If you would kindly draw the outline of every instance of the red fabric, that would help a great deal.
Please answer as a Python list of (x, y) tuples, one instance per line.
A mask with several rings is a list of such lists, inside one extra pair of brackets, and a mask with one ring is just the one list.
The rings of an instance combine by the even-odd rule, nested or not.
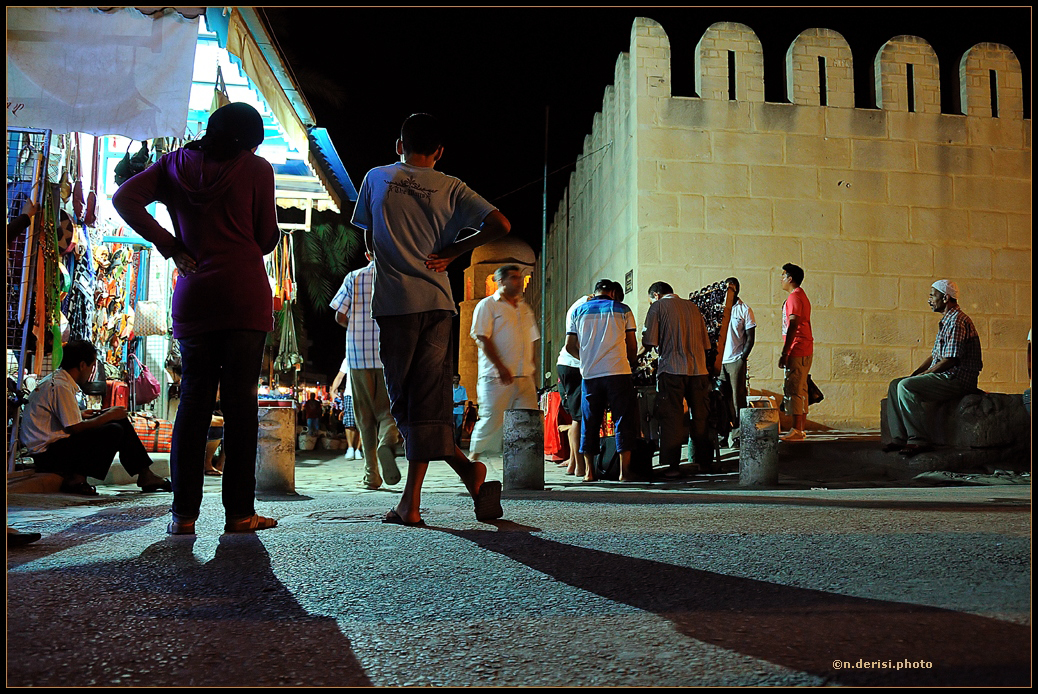
[(570, 417), (561, 407), (561, 395), (557, 392), (550, 392), (547, 396), (547, 411), (545, 415), (544, 432), (544, 456), (556, 461), (568, 459), (570, 454), (568, 440), (559, 430), (559, 424), (571, 421)]
[(116, 406), (129, 407), (129, 387), (127, 383), (122, 381), (106, 380), (106, 392), (102, 400), (102, 407), (107, 408)]
[(790, 315), (798, 316), (799, 320), (791, 347), (788, 356), (795, 357), (813, 356), (813, 336), (811, 328), (811, 304), (805, 292), (799, 287), (790, 293), (783, 305), (783, 337), (785, 337), (788, 326)]

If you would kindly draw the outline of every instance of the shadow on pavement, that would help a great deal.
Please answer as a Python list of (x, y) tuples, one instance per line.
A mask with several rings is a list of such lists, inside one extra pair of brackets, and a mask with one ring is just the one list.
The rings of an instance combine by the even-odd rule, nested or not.
[(194, 536), (169, 537), (148, 547), (138, 558), (109, 562), (89, 563), (80, 559), (76, 565), (36, 572), (8, 573), (8, 685), (59, 686), (372, 686), (335, 619), (310, 615), (273, 573), (268, 552), (256, 534), (222, 535), (214, 557), (204, 564), (194, 553)]
[(67, 549), (106, 538), (116, 533), (135, 530), (170, 512), (169, 502), (159, 506), (106, 508), (79, 520), (57, 533), (45, 534), (41, 540), (23, 547), (9, 549), (7, 556), (8, 569), (20, 566)]
[[(709, 572), (564, 544), (525, 533), (435, 528), (471, 541), (483, 548), (501, 554), (570, 585), (669, 619), (679, 632), (691, 638), (799, 671), (825, 677), (829, 683), (848, 685), (1028, 685), (1031, 677), (1030, 628), (974, 615), (920, 605), (861, 598)], [(933, 664), (930, 668), (874, 669), (833, 668), (836, 660), (856, 664), (859, 659), (866, 661), (913, 662), (926, 661)]]

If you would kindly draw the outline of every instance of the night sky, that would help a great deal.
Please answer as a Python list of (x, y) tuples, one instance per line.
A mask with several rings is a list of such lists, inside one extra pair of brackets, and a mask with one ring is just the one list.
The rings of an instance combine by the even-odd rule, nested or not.
[[(445, 153), (437, 169), (461, 179), (502, 211), (512, 224), (513, 232), (540, 252), (545, 158), (545, 112), (547, 107), (548, 220), (552, 219), (596, 112), (600, 110), (605, 87), (612, 84), (617, 55), (629, 50), (631, 26), (637, 15), (657, 20), (671, 39), (673, 96), (694, 96), (694, 49), (706, 28), (719, 21), (743, 22), (757, 33), (764, 50), (765, 100), (785, 104), (784, 54), (798, 34), (807, 28), (828, 28), (843, 34), (854, 54), (857, 108), (874, 108), (870, 70), (878, 49), (895, 35), (916, 35), (930, 42), (941, 63), (942, 113), (954, 113), (959, 58), (977, 42), (1005, 43), (1015, 52), (1023, 68), (1025, 117), (1030, 118), (1030, 55), (1032, 18), (1030, 8), (840, 8), (641, 8), (632, 9), (346, 8), (266, 8), (261, 11), (321, 127), (327, 128), (356, 188), (370, 168), (396, 161), (394, 146), (402, 121), (413, 112), (426, 111), (440, 117), (447, 129)], [(467, 257), (461, 257), (449, 269), (457, 300)], [(328, 355), (328, 364), (342, 356)]]
[[(1024, 8), (831, 9), (815, 8), (460, 9), (309, 8), (265, 9), (270, 25), (315, 114), (318, 125), (327, 128), (357, 188), (368, 169), (395, 161), (393, 147), (404, 117), (422, 110), (439, 116), (448, 128), (447, 150), (437, 169), (458, 177), (497, 206), (513, 222), (513, 232), (540, 249), (545, 141), (545, 106), (549, 107), (547, 156), (549, 176), (548, 213), (550, 221), (584, 142), (607, 85), (611, 84), (617, 55), (629, 49), (631, 27), (636, 16), (652, 17), (664, 27), (671, 41), (674, 96), (694, 96), (694, 50), (704, 30), (715, 21), (743, 22), (756, 32), (764, 49), (766, 101), (785, 102), (784, 67), (786, 49), (803, 29), (821, 27), (838, 31), (848, 40), (854, 55), (858, 107), (874, 107), (869, 87), (871, 63), (882, 44), (898, 34), (918, 35), (929, 42), (941, 60), (943, 112), (952, 113), (958, 61), (964, 51), (979, 42), (1005, 43), (1016, 53), (1024, 70), (1024, 85), (1030, 85), (1031, 10)], [(1029, 118), (1030, 89), (1024, 94)]]

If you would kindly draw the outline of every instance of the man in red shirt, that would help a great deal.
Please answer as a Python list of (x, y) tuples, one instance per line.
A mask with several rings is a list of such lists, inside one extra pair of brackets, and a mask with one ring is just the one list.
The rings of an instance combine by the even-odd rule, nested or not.
[(782, 266), (781, 287), (790, 293), (783, 305), (783, 331), (784, 341), (778, 366), (785, 371), (783, 390), (785, 411), (793, 416), (793, 428), (783, 437), (782, 441), (801, 441), (806, 438), (805, 429), (808, 409), (807, 390), (807, 381), (813, 357), (813, 338), (810, 319), (811, 305), (807, 295), (800, 286), (804, 277), (804, 270), (791, 262)]

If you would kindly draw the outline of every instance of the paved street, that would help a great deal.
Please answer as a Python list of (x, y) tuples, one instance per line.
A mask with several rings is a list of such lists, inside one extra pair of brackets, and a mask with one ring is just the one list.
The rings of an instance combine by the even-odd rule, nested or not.
[(85, 502), (63, 495), (11, 495), (10, 524), (45, 534), (37, 544), (8, 551), (8, 686), (408, 686), (989, 685), (1030, 684), (1030, 486), (920, 488), (879, 482), (838, 489), (785, 477), (779, 490), (738, 490), (731, 475), (661, 484), (579, 483), (548, 463), (546, 492), (513, 493), (505, 502), (505, 520), (475, 522), (471, 503), (444, 463), (433, 463), (422, 504), (427, 528), (407, 528), (378, 522), (398, 493), (360, 490), (361, 462), (342, 460), (336, 451), (299, 455), (296, 497), (261, 498), (259, 512), (279, 518), (280, 527), (254, 535), (223, 535), (218, 479), (209, 478), (197, 538), (165, 536), (170, 495), (140, 495), (131, 487), (102, 487), (102, 498)]

